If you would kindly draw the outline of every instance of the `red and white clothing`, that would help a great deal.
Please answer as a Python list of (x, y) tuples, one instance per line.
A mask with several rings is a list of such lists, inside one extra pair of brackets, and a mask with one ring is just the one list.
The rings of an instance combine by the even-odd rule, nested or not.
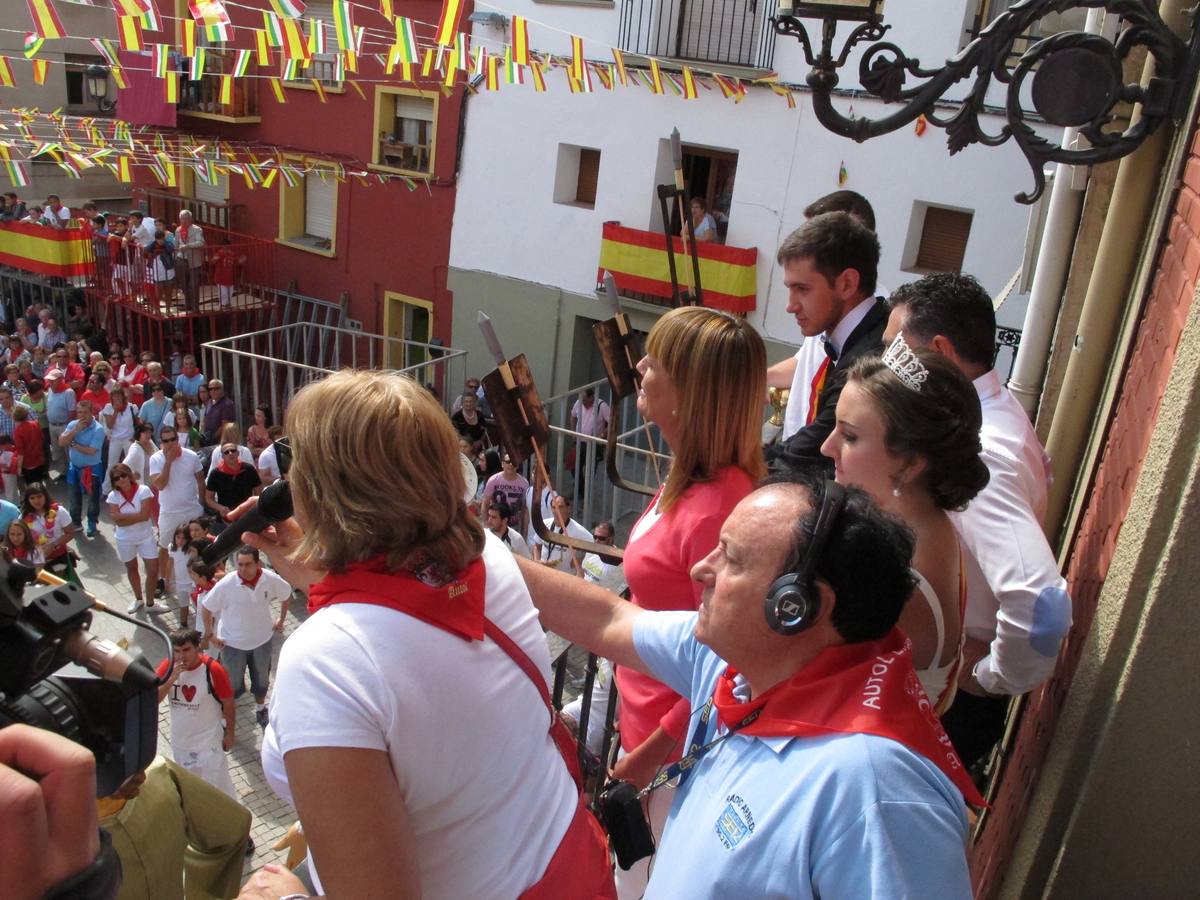
[[(698, 610), (703, 586), (691, 578), (692, 567), (711, 552), (718, 543), (720, 528), (731, 511), (753, 488), (752, 479), (743, 469), (730, 466), (722, 470), (714, 481), (692, 484), (664, 515), (657, 512), (661, 490), (635, 525), (624, 555), (624, 573), (631, 590), (631, 601), (644, 610)], [(682, 742), (690, 716), (689, 702), (654, 678), (620, 666), (615, 673), (621, 702), (621, 746), (627, 751), (637, 748), (661, 725), (668, 734)], [(668, 762), (682, 755), (675, 751)]]
[[(116, 524), (115, 531), (118, 556), (122, 562), (128, 562), (138, 555), (147, 560), (158, 558), (158, 551), (152, 520), (147, 519), (131, 524)], [(145, 502), (154, 500), (154, 494), (151, 488), (143, 484), (136, 484), (135, 489), (127, 495), (118, 490), (111, 490), (106, 498), (106, 503), (117, 507), (117, 513), (123, 515), (135, 514), (140, 512)]]
[[(23, 517), (33, 536), (35, 545), (44, 553), (46, 545), (62, 538), (66, 530), (73, 522), (67, 507), (51, 502), (43, 515), (28, 514)], [(48, 561), (53, 561), (60, 558), (67, 552), (64, 544), (56, 553), (48, 557)]]
[(3, 479), (4, 495), (5, 499), (14, 502), (18, 502), (19, 489), (18, 478), (20, 470), (18, 453), (13, 449), (0, 450), (0, 475)]
[(144, 395), (142, 386), (148, 377), (144, 366), (139, 363), (131, 366), (127, 363), (122, 363), (117, 372), (116, 381), (134, 394), (137, 399)]
[[(467, 640), (438, 626), (384, 606), (347, 602), (320, 608), (283, 643), (262, 756), (264, 773), (276, 794), (291, 799), (283, 755), (304, 747), (364, 748), (388, 753), (413, 829), (423, 898), (515, 898), (542, 877), (577, 812), (579, 794), (547, 732), (547, 710), (529, 678), (493, 640)], [(549, 685), (550, 661), (545, 636), (518, 568), (509, 551), (489, 531), (482, 558), (485, 574), (484, 613), (527, 654)]]
[[(177, 763), (237, 800), (238, 795), (231, 778), (222, 745), (224, 734), (224, 713), (222, 700), (233, 699), (232, 685), (224, 667), (206, 654), (199, 654), (200, 662), (194, 669), (181, 671), (166, 695), (170, 705), (170, 738), (173, 756)], [(157, 673), (160, 677), (166, 674), (168, 661), (164, 659), (158, 666)]]
[(284, 579), (272, 571), (261, 569), (258, 577), (253, 584), (244, 581), (236, 571), (230, 572), (216, 584), (203, 601), (203, 607), (211, 612), (217, 624), (216, 636), (232, 648), (247, 651), (256, 649), (272, 639), (275, 620), (272, 613), (271, 604), (289, 599), (292, 589)]

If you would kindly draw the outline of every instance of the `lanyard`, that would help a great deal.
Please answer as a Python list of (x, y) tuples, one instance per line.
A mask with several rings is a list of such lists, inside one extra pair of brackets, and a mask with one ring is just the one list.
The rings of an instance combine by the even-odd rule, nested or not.
[(699, 744), (701, 735), (707, 734), (708, 724), (714, 705), (711, 695), (702, 710), (698, 723), (689, 746), (687, 755), (659, 772), (647, 787), (637, 795), (641, 798), (675, 778), (679, 777), (679, 787), (684, 784), (698, 761), (715, 746), (723, 742), (738, 731), (754, 722), (761, 714), (761, 707), (753, 710), (724, 734), (703, 745)]

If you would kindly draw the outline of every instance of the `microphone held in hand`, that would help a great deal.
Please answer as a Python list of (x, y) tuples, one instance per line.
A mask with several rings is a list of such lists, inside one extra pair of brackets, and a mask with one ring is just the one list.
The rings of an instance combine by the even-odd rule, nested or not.
[(294, 514), (289, 484), (282, 479), (274, 482), (262, 491), (254, 507), (227, 526), (210, 546), (201, 553), (202, 562), (212, 565), (225, 558), (241, 545), (243, 535), (247, 532), (260, 533), (273, 524), (286, 520)]

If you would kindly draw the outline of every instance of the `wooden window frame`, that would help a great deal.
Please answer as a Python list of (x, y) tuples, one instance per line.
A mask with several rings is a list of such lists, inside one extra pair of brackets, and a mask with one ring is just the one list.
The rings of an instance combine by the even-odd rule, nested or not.
[[(382, 172), (398, 174), (420, 178), (434, 178), (436, 170), (438, 125), (440, 109), (440, 92), (409, 88), (378, 85), (375, 89), (372, 135), (372, 160), (368, 168)], [(406, 169), (387, 165), (382, 160), (379, 136), (384, 130), (383, 126), (384, 118), (383, 113), (384, 97), (407, 96), (432, 101), (433, 107), (432, 125), (429, 146), (429, 170), (425, 171)], [(392, 117), (394, 121), (394, 99)]]

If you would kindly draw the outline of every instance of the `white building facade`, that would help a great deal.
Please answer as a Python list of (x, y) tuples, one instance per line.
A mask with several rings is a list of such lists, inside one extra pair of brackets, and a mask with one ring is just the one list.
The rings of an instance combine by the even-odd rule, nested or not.
[[(768, 341), (772, 361), (783, 357), (801, 337), (790, 314), (774, 253), (814, 199), (842, 187), (862, 193), (874, 206), (882, 249), (879, 282), (891, 289), (928, 271), (920, 258), (930, 209), (960, 232), (961, 270), (974, 274), (993, 295), (1003, 292), (1023, 265), (1032, 208), (1014, 202), (1014, 195), (1034, 187), (1029, 165), (1013, 141), (997, 149), (974, 145), (951, 157), (943, 130), (930, 126), (920, 136), (912, 125), (860, 144), (833, 134), (816, 121), (806, 88), (795, 91), (796, 108), (767, 87), (749, 85), (755, 70), (693, 61), (696, 72), (738, 73), (748, 84), (741, 103), (723, 98), (715, 83), (700, 87), (698, 99), (654, 94), (639, 80), (608, 90), (595, 78), (592, 93), (571, 93), (562, 70), (548, 70), (543, 94), (528, 81), (468, 98), (447, 284), (454, 293), (454, 344), (470, 351), (481, 373), (491, 366), (475, 325), (477, 310), (489, 313), (508, 354), (526, 353), (544, 397), (596, 378), (602, 371), (592, 349), (590, 324), (608, 315), (595, 293), (604, 222), (661, 234), (664, 224), (654, 186), (672, 181), (669, 133), (678, 127), (687, 156), (702, 159), (693, 172), (692, 194), (706, 194), (723, 214), (724, 244), (756, 250), (756, 298), (748, 317)], [(621, 0), (585, 3), (507, 0), (503, 6), (478, 3), (477, 8), (528, 17), (531, 48), (570, 57), (570, 34), (582, 36), (587, 59), (611, 63), (610, 47), (625, 48), (627, 66), (639, 65), (638, 16), (651, 27), (689, 15), (670, 0)], [(885, 9), (886, 38), (931, 67), (959, 52), (973, 24), (990, 14), (977, 0), (949, 0), (939, 4), (892, 0)], [(761, 0), (726, 0), (742, 14), (744, 28), (773, 42), (773, 55), (756, 57), (771, 64), (784, 84), (803, 85), (808, 69), (796, 41), (766, 33)], [(896, 110), (857, 92), (857, 51), (839, 75), (846, 94), (834, 100), (842, 112), (878, 119)], [(1002, 324), (1020, 328), (1026, 297), (1012, 290), (998, 312)], [(646, 330), (666, 308), (634, 301), (627, 304), (637, 328)], [(485, 46), (510, 40), (507, 29), (478, 23), (474, 38)], [(698, 53), (683, 29), (673, 27), (663, 48), (675, 53)], [(745, 61), (751, 39), (725, 46), (718, 34), (715, 56)], [(994, 111), (980, 117), (985, 132), (1000, 133), (1006, 120)], [(1003, 86), (993, 86), (988, 95), (991, 111), (1003, 107)], [(685, 63), (656, 50), (667, 72)], [(963, 81), (951, 97), (965, 96), (973, 82)], [(1046, 126), (1041, 133), (1057, 141), (1057, 130)], [(841, 24), (835, 50), (850, 29)], [(821, 24), (809, 23), (815, 40)]]

